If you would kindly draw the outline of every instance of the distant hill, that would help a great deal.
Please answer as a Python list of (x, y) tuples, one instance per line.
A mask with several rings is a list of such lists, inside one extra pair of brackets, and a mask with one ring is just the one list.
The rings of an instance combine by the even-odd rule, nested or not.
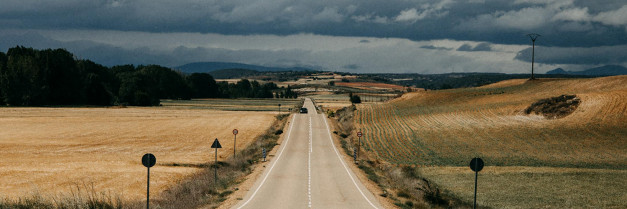
[(291, 67), (287, 68), (281, 67), (270, 67), (255, 65), (244, 64), (240, 63), (220, 62), (197, 62), (195, 63), (191, 63), (175, 67), (172, 68), (179, 70), (185, 73), (206, 73), (218, 70), (233, 69), (242, 69), (258, 71), (264, 72), (265, 71), (313, 71), (312, 69), (299, 67)]
[(566, 71), (561, 68), (558, 68), (547, 72), (546, 74), (552, 74), (573, 75), (598, 76), (606, 76), (623, 75), (627, 75), (627, 68), (617, 65), (607, 65), (605, 66), (588, 69), (583, 71)]
[(240, 78), (249, 76), (253, 76), (262, 74), (263, 73), (255, 70), (241, 69), (222, 69), (220, 70), (216, 70), (208, 72), (211, 75), (216, 79), (223, 79)]

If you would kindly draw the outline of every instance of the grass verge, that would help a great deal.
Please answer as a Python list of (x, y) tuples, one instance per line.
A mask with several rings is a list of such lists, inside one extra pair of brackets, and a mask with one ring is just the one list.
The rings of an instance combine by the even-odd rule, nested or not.
[[(232, 157), (223, 162), (211, 163), (201, 171), (175, 185), (162, 193), (159, 202), (154, 203), (156, 207), (168, 209), (169, 208), (196, 208), (200, 206), (204, 206), (210, 208), (217, 208), (227, 197), (237, 189), (235, 187), (244, 177), (252, 172), (252, 165), (258, 162), (262, 159), (262, 149), (270, 150), (276, 145), (288, 118), (289, 114), (277, 115), (273, 124), (265, 133), (260, 136), (250, 145), (236, 154), (236, 157)], [(214, 178), (214, 170), (217, 166), (218, 172), (218, 177), (217, 182)]]

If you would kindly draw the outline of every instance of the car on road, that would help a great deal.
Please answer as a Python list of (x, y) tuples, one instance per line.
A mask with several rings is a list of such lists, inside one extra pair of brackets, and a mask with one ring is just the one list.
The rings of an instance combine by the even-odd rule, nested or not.
[(308, 113), (308, 112), (307, 108), (301, 108), (300, 111), (300, 113)]

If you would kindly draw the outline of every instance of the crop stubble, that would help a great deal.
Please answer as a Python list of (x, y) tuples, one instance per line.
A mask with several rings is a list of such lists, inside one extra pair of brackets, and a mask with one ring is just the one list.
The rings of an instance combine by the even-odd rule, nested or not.
[[(583, 207), (624, 208), (627, 197), (624, 192), (627, 161), (627, 75), (589, 79), (545, 79), (530, 81), (524, 79), (510, 80), (476, 88), (458, 89), (409, 93), (388, 103), (358, 105), (355, 118), (356, 128), (364, 131), (364, 149), (374, 151), (374, 155), (392, 164), (419, 166), (423, 175), (464, 200), (472, 202), (473, 174), (467, 166), (471, 157), (482, 157), (488, 164), (480, 176), (479, 204), (499, 208), (536, 208), (541, 207), (556, 208)], [(558, 96), (565, 94), (576, 94), (583, 101), (575, 112), (563, 118), (551, 120), (538, 115), (524, 115), (523, 110), (537, 100)]]
[[(220, 159), (230, 157), (233, 147), (232, 129), (238, 128), (237, 147), (241, 149), (268, 128), (274, 118), (275, 112), (241, 112), (206, 110), (160, 108), (0, 108), (0, 183), (0, 197), (14, 198), (28, 196), (35, 192), (47, 195), (58, 195), (84, 185), (93, 185), (96, 191), (101, 192), (107, 191), (126, 200), (134, 200), (145, 198), (146, 169), (140, 162), (142, 154), (150, 152), (157, 156), (157, 165), (151, 169), (151, 193), (157, 194), (186, 176), (198, 170), (197, 166), (202, 166), (213, 159), (214, 150), (209, 148), (213, 140), (218, 137), (223, 147), (218, 154)], [(177, 164), (186, 166), (171, 166)]]

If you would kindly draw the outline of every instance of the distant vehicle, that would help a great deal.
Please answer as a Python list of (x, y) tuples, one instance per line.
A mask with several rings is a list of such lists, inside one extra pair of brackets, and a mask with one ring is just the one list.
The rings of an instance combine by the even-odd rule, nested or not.
[(300, 113), (308, 113), (308, 112), (307, 108), (301, 108), (300, 111)]

